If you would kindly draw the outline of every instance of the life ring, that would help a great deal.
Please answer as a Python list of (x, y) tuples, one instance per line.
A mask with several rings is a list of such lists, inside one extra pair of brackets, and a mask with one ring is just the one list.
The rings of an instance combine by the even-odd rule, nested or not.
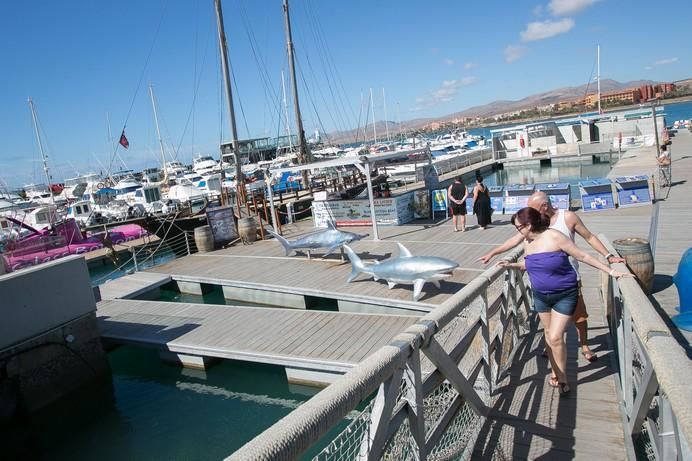
[(519, 140), (519, 144), (522, 149), (525, 148), (525, 141), (523, 137), (524, 136), (520, 136)]

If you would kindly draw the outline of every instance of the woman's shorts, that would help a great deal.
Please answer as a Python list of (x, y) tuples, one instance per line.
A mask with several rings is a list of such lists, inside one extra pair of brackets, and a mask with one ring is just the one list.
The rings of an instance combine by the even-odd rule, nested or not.
[(576, 308), (579, 292), (578, 287), (576, 286), (570, 289), (559, 292), (547, 294), (533, 291), (533, 306), (535, 311), (539, 313), (547, 313), (551, 311), (551, 309), (564, 315), (572, 316)]
[(451, 207), (452, 213), (455, 216), (462, 215), (466, 215), (467, 213), (466, 203), (465, 202), (461, 204), (452, 203)]

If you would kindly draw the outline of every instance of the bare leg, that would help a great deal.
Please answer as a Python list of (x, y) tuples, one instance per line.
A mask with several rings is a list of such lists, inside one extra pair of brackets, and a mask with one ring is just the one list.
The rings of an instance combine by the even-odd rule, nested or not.
[(457, 221), (458, 221), (458, 217), (457, 215), (453, 215), (452, 218), (453, 227), (455, 232), (459, 231), (458, 230)]
[(597, 359), (597, 357), (590, 349), (588, 345), (588, 324), (587, 320), (588, 316), (582, 293), (580, 288), (579, 295), (573, 317), (578, 336), (582, 354), (587, 361), (592, 361)]
[(461, 227), (461, 232), (463, 232), (465, 231), (466, 223), (466, 216), (464, 215), (460, 215)]
[(554, 370), (560, 383), (567, 383), (566, 368), (567, 363), (566, 356), (566, 348), (564, 338), (564, 333), (569, 322), (571, 321), (572, 317), (554, 311), (551, 313), (550, 326), (546, 337), (550, 348), (550, 354), (554, 360), (555, 368)]
[(551, 379), (553, 378), (557, 381), (557, 375), (555, 370), (557, 369), (549, 344), (548, 339), (549, 331), (551, 323), (551, 312), (544, 313), (539, 313), (540, 322), (544, 329), (544, 340), (546, 352), (551, 366)]

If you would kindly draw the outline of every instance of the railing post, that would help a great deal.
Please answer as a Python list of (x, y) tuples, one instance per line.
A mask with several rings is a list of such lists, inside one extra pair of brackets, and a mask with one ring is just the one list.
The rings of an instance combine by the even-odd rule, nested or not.
[(492, 393), (493, 395), (493, 385), (491, 375), (490, 346), (490, 338), (488, 314), (487, 285), (481, 295), (481, 313), (480, 317), (481, 323), (481, 332), (483, 340), (482, 351), (483, 360), (485, 362), (483, 367), (485, 379), (487, 384), (487, 400), (485, 401), (486, 405), (490, 404)]
[(404, 398), (408, 404), (408, 419), (411, 433), (413, 437), (417, 449), (414, 452), (414, 458), (418, 461), (424, 461), (427, 459), (423, 396), (421, 371), (420, 362), (420, 350), (415, 346), (407, 362), (404, 374), (404, 379), (406, 383), (406, 390)]
[(134, 267), (135, 272), (136, 272), (140, 269), (138, 269), (137, 255), (136, 248), (132, 247), (131, 250)]

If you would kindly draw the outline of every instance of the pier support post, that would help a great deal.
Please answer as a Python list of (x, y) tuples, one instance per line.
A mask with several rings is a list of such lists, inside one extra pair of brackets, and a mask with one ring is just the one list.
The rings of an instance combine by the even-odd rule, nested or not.
[(205, 370), (215, 363), (219, 361), (219, 359), (213, 357), (195, 356), (193, 355), (179, 354), (168, 351), (161, 351), (159, 355), (162, 361), (175, 365), (184, 366), (182, 367), (198, 370)]

